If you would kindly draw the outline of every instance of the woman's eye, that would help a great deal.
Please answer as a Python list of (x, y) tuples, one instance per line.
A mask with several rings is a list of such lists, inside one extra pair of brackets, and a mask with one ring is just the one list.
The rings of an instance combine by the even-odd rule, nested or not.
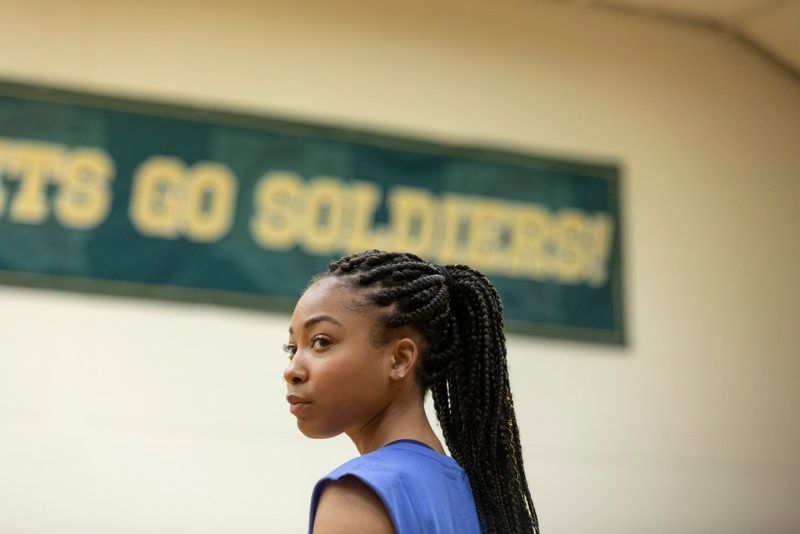
[(283, 351), (287, 353), (288, 354), (290, 359), (293, 357), (296, 352), (297, 348), (294, 344), (288, 343), (290, 344), (284, 344), (283, 347)]
[(330, 346), (331, 342), (329, 338), (322, 336), (318, 336), (312, 339), (312, 348), (317, 349), (324, 349)]

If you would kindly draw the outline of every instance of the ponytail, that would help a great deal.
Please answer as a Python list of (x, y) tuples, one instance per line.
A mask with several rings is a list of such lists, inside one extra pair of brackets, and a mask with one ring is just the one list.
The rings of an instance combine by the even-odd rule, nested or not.
[(367, 299), (376, 307), (390, 307), (390, 311), (382, 316), (384, 328), (392, 328), (407, 325), (417, 328), (424, 340), (418, 378), (422, 391), (430, 391), (447, 446), (453, 458), (463, 467), (469, 478), (482, 531), (486, 533), (539, 533), (538, 521), (524, 472), (519, 434), (509, 381), (501, 301), (495, 288), (483, 274), (465, 265), (436, 266), (412, 254), (371, 250), (332, 262), (327, 276), (347, 277), (355, 286), (368, 290)]

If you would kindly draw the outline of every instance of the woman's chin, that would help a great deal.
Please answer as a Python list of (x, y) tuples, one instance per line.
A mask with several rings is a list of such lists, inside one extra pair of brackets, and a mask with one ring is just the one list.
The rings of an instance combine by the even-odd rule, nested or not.
[(332, 431), (329, 429), (324, 429), (317, 427), (308, 421), (307, 420), (297, 419), (297, 427), (304, 436), (314, 439), (327, 439), (341, 434), (341, 431)]

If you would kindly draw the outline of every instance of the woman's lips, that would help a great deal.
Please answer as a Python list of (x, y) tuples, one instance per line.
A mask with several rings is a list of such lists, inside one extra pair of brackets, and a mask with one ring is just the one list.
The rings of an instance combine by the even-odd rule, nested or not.
[(311, 402), (301, 396), (291, 393), (293, 394), (287, 394), (286, 398), (290, 405), (290, 412), (296, 415), (300, 413), (306, 409), (311, 403)]
[(308, 402), (298, 402), (290, 404), (290, 411), (293, 415), (297, 415), (305, 410), (312, 403)]

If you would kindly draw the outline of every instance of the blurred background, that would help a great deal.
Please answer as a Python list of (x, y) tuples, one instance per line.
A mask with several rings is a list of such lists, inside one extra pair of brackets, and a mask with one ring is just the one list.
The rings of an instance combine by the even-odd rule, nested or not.
[[(509, 334), (509, 360), (529, 482), (544, 533), (800, 533), (800, 286), (800, 2), (752, 0), (591, 1), (495, 0), (172, 1), (0, 1), (0, 80), (306, 121), (449, 143), (496, 147), (537, 155), (616, 162), (620, 169), (626, 343), (602, 344)], [(318, 478), (357, 453), (346, 437), (316, 442), (300, 436), (286, 408), (282, 378), (288, 314), (194, 304), (104, 296), (2, 285), (0, 289), (0, 533), (288, 533), (305, 531), (311, 487)]]

